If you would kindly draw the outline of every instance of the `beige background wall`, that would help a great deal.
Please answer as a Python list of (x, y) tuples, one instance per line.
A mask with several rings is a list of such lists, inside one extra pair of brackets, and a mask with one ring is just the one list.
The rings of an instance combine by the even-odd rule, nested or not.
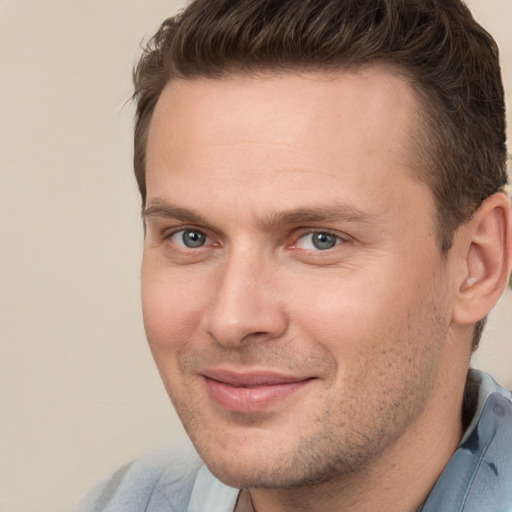
[[(131, 458), (160, 447), (187, 442), (160, 383), (145, 342), (139, 304), (139, 265), (142, 242), (139, 217), (139, 201), (131, 169), (131, 139), (132, 107), (123, 105), (131, 92), (131, 71), (142, 36), (153, 33), (162, 19), (173, 13), (181, 2), (154, 0), (89, 0), (85, 2), (57, 0), (0, 0), (0, 217), (1, 221), (0, 320), (0, 510), (7, 512), (55, 512), (67, 510), (97, 480)], [(512, 292), (507, 293), (493, 317), (476, 364), (492, 371), (505, 385), (512, 386)], [(496, 36), (502, 49), (510, 106), (512, 82), (512, 0), (471, 0), (476, 16)]]

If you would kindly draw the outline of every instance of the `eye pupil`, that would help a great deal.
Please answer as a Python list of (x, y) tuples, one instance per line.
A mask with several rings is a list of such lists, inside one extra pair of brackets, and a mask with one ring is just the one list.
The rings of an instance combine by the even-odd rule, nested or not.
[(322, 250), (330, 249), (336, 245), (337, 240), (335, 236), (327, 233), (314, 233), (312, 237), (312, 242), (315, 248)]
[(205, 242), (206, 238), (205, 234), (197, 231), (189, 230), (184, 230), (182, 237), (183, 243), (186, 247), (193, 248), (197, 248), (202, 246)]

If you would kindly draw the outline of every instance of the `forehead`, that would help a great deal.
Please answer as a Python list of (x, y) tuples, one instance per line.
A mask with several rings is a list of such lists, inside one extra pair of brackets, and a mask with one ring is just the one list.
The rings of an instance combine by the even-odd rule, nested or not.
[[(418, 102), (410, 85), (396, 73), (379, 67), (369, 67), (352, 72), (320, 73), (290, 73), (255, 76), (234, 75), (221, 79), (176, 80), (166, 86), (157, 104), (150, 127), (147, 146), (146, 177), (149, 200), (165, 195), (190, 194), (219, 197), (240, 194), (253, 198), (254, 204), (264, 196), (266, 202), (270, 187), (279, 192), (280, 199), (318, 188), (338, 190), (338, 198), (344, 190), (380, 194), (384, 200), (383, 186), (390, 190), (401, 185), (404, 179), (415, 180), (408, 157), (411, 134), (415, 132)], [(201, 183), (207, 185), (209, 189), (198, 187)]]
[[(164, 124), (170, 129), (171, 118), (180, 123), (179, 130), (185, 137), (191, 133), (183, 132), (186, 124), (194, 127), (195, 135), (208, 139), (227, 135), (231, 137), (252, 137), (266, 133), (268, 137), (275, 137), (274, 126), (281, 137), (285, 134), (280, 130), (284, 126), (292, 138), (301, 129), (308, 129), (314, 118), (324, 121), (326, 133), (338, 120), (367, 128), (370, 136), (380, 129), (384, 123), (390, 139), (401, 129), (407, 134), (412, 114), (418, 110), (418, 101), (411, 86), (397, 72), (382, 66), (370, 66), (351, 71), (295, 73), (288, 72), (257, 75), (229, 75), (221, 79), (172, 80), (164, 89), (157, 103), (150, 128), (150, 136)], [(231, 130), (235, 118), (229, 119), (232, 113), (246, 114), (235, 132)], [(218, 121), (217, 126), (222, 132), (213, 134), (208, 131), (213, 116)], [(202, 125), (206, 130), (198, 131)]]

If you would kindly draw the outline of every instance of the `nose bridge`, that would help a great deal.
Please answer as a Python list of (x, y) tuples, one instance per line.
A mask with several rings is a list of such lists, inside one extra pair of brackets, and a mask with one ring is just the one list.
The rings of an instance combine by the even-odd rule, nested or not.
[(274, 278), (275, 273), (272, 263), (265, 259), (264, 255), (253, 250), (249, 247), (232, 249), (223, 264), (218, 267), (215, 284), (205, 321), (205, 329), (219, 344), (235, 346), (245, 341), (256, 338), (261, 339), (270, 339), (280, 336), (286, 329), (286, 315), (280, 304), (276, 288), (277, 284)]

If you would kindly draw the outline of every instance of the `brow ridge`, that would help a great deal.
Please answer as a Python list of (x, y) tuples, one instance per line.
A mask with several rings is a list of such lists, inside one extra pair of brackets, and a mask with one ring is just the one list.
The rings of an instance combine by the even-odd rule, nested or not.
[(270, 228), (275, 226), (293, 224), (330, 223), (343, 221), (353, 223), (368, 223), (376, 220), (377, 216), (369, 212), (365, 212), (351, 205), (343, 204), (337, 204), (323, 207), (299, 208), (287, 211), (272, 213), (269, 214), (258, 222), (262, 228)]
[(191, 222), (199, 224), (205, 223), (206, 219), (195, 210), (172, 204), (162, 199), (154, 199), (147, 205), (143, 209), (141, 213), (143, 219), (146, 220), (153, 217), (159, 217), (177, 219), (186, 222)]
[[(305, 207), (269, 213), (257, 221), (257, 225), (262, 229), (267, 230), (286, 225), (321, 223), (345, 222), (365, 224), (376, 220), (377, 216), (372, 213), (363, 211), (350, 204), (335, 204), (333, 205), (316, 207)], [(142, 216), (144, 220), (154, 217), (170, 218), (198, 224), (209, 224), (210, 222), (195, 210), (172, 204), (163, 199), (154, 199), (142, 210)]]

